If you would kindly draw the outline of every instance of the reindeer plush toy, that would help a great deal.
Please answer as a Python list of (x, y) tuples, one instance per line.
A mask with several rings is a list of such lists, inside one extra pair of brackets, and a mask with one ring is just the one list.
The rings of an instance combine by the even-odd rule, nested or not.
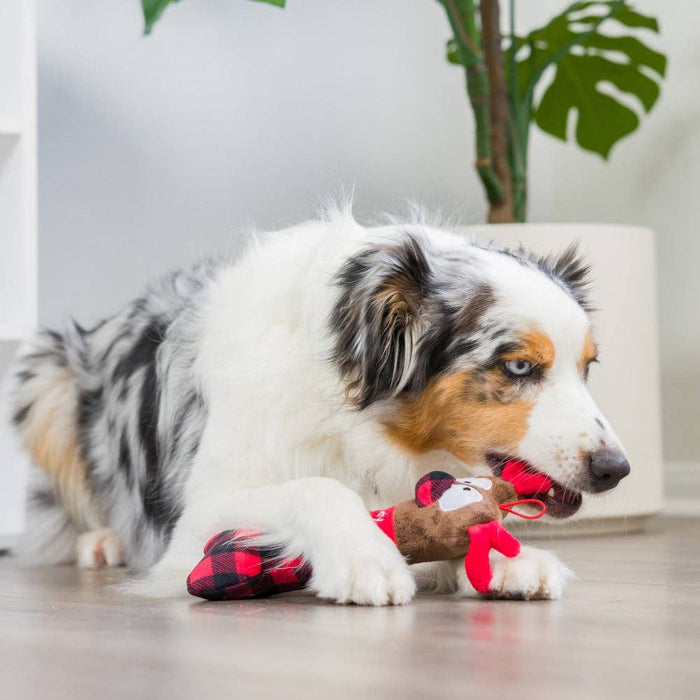
[[(528, 474), (515, 462), (510, 462), (503, 471), (513, 482), (497, 477), (457, 478), (445, 472), (435, 471), (425, 475), (416, 483), (415, 498), (389, 508), (373, 511), (370, 515), (383, 532), (392, 539), (410, 563), (444, 560), (465, 557), (466, 574), (477, 592), (488, 593), (492, 575), (488, 552), (493, 548), (509, 558), (519, 554), (520, 542), (503, 528), (501, 520), (509, 512), (527, 519), (541, 518), (547, 508), (542, 501), (532, 498), (517, 500), (518, 495), (543, 493), (551, 487), (551, 482), (545, 476)], [(225, 531), (211, 538), (204, 548), (204, 557), (188, 576), (187, 585), (189, 593), (209, 600), (238, 599), (266, 596), (303, 588), (311, 577), (311, 568), (301, 557), (291, 558), (284, 556), (280, 549), (260, 543), (260, 532), (239, 529)], [(512, 510), (514, 506), (528, 503), (537, 505), (541, 510), (533, 516)]]

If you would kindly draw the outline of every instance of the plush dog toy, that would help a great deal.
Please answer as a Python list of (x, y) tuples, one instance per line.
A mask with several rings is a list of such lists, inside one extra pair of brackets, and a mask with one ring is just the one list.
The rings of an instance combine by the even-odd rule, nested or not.
[[(520, 462), (506, 464), (504, 472), (511, 481), (496, 477), (457, 478), (445, 472), (435, 471), (425, 475), (416, 483), (415, 498), (386, 509), (373, 511), (370, 515), (383, 532), (392, 539), (410, 563), (445, 560), (464, 556), (466, 573), (476, 591), (487, 594), (492, 576), (488, 553), (493, 548), (508, 557), (518, 556), (521, 543), (501, 526), (501, 520), (509, 512), (528, 519), (540, 518), (546, 510), (544, 502), (531, 498), (517, 500), (517, 495), (542, 493), (550, 488), (551, 482), (546, 477), (528, 473)], [(266, 596), (303, 588), (311, 577), (311, 567), (301, 557), (285, 558), (280, 549), (259, 544), (259, 532), (240, 529), (223, 531), (209, 540), (204, 549), (204, 557), (189, 575), (186, 585), (190, 594), (210, 600), (237, 599)], [(513, 510), (514, 505), (532, 503), (540, 508), (539, 514), (527, 515)]]

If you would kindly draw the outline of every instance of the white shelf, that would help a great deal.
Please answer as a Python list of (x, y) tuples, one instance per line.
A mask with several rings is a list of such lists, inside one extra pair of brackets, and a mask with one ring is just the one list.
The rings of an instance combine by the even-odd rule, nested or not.
[[(36, 167), (36, 57), (35, 34), (35, 0), (0, 0), (0, 300), (0, 340), (18, 340), (36, 325), (37, 294)], [(7, 369), (0, 365), (0, 375)]]
[(6, 121), (0, 120), (0, 137), (18, 137), (22, 135), (22, 126), (20, 122), (10, 121)]
[[(10, 377), (10, 368), (19, 342), (36, 327), (37, 309), (37, 181), (36, 158), (36, 41), (35, 0), (0, 0), (0, 403), (0, 418), (7, 415), (7, 396), (4, 390)], [(22, 496), (27, 464), (14, 448), (7, 421), (0, 422), (0, 461), (3, 477), (0, 493), (0, 547), (10, 542), (22, 528)]]

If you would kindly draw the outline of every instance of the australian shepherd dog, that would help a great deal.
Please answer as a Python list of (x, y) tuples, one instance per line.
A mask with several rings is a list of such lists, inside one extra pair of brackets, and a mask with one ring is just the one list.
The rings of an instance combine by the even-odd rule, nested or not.
[[(88, 329), (70, 321), (61, 331), (42, 330), (24, 350), (18, 362), (13, 421), (34, 464), (29, 497), (29, 553), (44, 563), (75, 561), (83, 568), (126, 564), (136, 573), (134, 590), (151, 595), (179, 595), (208, 538), (222, 529), (256, 527), (292, 554), (303, 554), (314, 570), (309, 587), (319, 597), (342, 603), (380, 605), (409, 603), (418, 584), (473, 596), (460, 561), (411, 568), (367, 513), (410, 497), (417, 478), (434, 468), (460, 475), (498, 473), (507, 459), (516, 457), (555, 482), (546, 499), (550, 516), (563, 519), (578, 511), (583, 495), (612, 489), (630, 470), (623, 448), (586, 389), (589, 366), (598, 359), (586, 299), (587, 269), (574, 248), (547, 259), (473, 240), (421, 221), (366, 228), (342, 211), (313, 222), (258, 237), (238, 259), (207, 261), (159, 280), (121, 312)], [(558, 598), (570, 572), (552, 553), (524, 546), (520, 557), (494, 559), (492, 586), (496, 597)]]

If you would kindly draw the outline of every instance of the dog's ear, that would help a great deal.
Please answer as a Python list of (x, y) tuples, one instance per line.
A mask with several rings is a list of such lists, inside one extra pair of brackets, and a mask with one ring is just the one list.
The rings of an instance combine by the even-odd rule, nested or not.
[(425, 475), (417, 482), (415, 492), (415, 502), (420, 507), (426, 507), (439, 500), (442, 495), (454, 484), (456, 480), (454, 476), (442, 471), (434, 471)]
[(329, 320), (334, 337), (333, 358), (347, 383), (348, 394), (361, 409), (376, 401), (397, 394), (409, 381), (415, 346), (420, 335), (421, 323), (429, 287), (431, 274), (428, 260), (420, 241), (414, 236), (408, 235), (399, 243), (368, 248), (349, 259), (341, 269), (335, 280), (342, 291)]
[(581, 253), (577, 243), (573, 243), (559, 254), (547, 256), (539, 259), (537, 264), (553, 277), (561, 282), (579, 304), (587, 311), (591, 310), (588, 299), (591, 268)]

